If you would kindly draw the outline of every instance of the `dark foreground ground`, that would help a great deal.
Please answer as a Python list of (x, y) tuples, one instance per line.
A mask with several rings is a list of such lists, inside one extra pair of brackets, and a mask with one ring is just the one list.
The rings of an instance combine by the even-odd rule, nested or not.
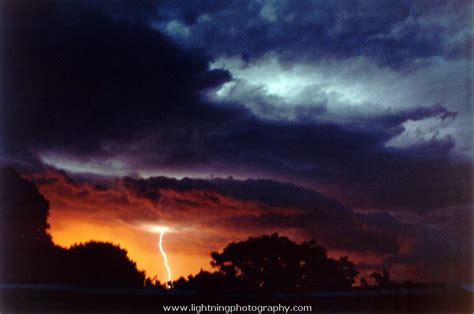
[[(62, 313), (165, 313), (163, 306), (176, 305), (222, 305), (308, 305), (312, 305), (312, 312), (328, 313), (473, 313), (472, 302), (474, 294), (464, 289), (451, 287), (420, 289), (375, 290), (350, 290), (352, 291), (300, 294), (255, 295), (249, 294), (234, 295), (217, 291), (204, 294), (186, 290), (176, 290), (162, 291), (154, 289), (90, 289), (62, 286), (0, 285), (0, 313), (47, 313), (51, 312)], [(189, 308), (188, 311), (179, 310), (170, 313), (197, 313)]]

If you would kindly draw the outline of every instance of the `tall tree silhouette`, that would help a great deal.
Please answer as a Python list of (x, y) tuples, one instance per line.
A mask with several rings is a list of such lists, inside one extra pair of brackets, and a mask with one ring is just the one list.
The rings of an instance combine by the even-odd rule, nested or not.
[(231, 278), (237, 278), (245, 283), (251, 288), (282, 291), (289, 290), (341, 289), (350, 287), (358, 273), (353, 263), (345, 257), (338, 260), (327, 257), (326, 250), (314, 241), (305, 242), (298, 244), (275, 233), (271, 236), (265, 235), (256, 238), (252, 237), (245, 241), (229, 244), (221, 253), (213, 252), (211, 265), (216, 268), (223, 274)]
[(0, 204), (2, 210), (0, 211), (2, 227), (2, 235), (8, 232), (8, 238), (12, 241), (22, 242), (26, 244), (50, 243), (51, 239), (48, 233), (49, 225), (47, 221), (49, 213), (49, 203), (39, 192), (34, 184), (24, 179), (12, 168), (4, 168), (0, 170)]
[(51, 280), (55, 277), (50, 266), (54, 266), (55, 257), (59, 255), (61, 250), (53, 245), (48, 231), (49, 227), (47, 221), (49, 210), (49, 203), (39, 192), (34, 184), (21, 178), (18, 172), (11, 168), (1, 168), (0, 173), (0, 249), (1, 267), (0, 280), (4, 282), (43, 282)]
[(0, 168), (0, 282), (17, 283), (56, 283), (84, 285), (143, 287), (145, 274), (137, 270), (135, 263), (128, 258), (127, 251), (115, 245), (109, 243), (93, 242), (73, 246), (69, 250), (54, 245), (49, 234), (49, 226), (47, 222), (49, 211), (49, 203), (39, 192), (35, 184), (22, 178), (18, 172), (10, 168)]

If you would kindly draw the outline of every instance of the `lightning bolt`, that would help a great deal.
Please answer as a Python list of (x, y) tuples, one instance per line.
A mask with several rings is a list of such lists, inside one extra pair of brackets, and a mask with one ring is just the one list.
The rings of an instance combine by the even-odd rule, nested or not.
[(164, 227), (160, 227), (159, 234), (160, 232), (159, 245), (159, 249), (163, 257), (165, 267), (167, 272), (168, 278), (168, 287), (170, 287), (169, 283), (171, 282), (171, 271), (168, 263), (168, 259), (166, 254), (163, 248), (162, 241), (163, 243), (163, 237), (166, 232), (167, 230), (168, 232), (168, 228)]
[(167, 288), (171, 288), (171, 270), (169, 266), (168, 259), (165, 251), (163, 247), (163, 238), (165, 233), (171, 231), (170, 228), (165, 226), (144, 224), (142, 228), (149, 232), (155, 233), (159, 233), (160, 234), (159, 241), (159, 249), (164, 261), (164, 263), (167, 273), (167, 282), (166, 286)]

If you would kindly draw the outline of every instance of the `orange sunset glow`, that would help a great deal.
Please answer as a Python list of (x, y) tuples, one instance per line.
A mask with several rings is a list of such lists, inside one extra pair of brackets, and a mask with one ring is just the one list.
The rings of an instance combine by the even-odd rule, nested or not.
[[(54, 242), (59, 245), (64, 247), (68, 247), (76, 243), (86, 242), (92, 240), (106, 241), (118, 244), (127, 250), (129, 257), (137, 263), (137, 268), (146, 271), (147, 276), (151, 278), (156, 277), (162, 282), (166, 281), (166, 271), (163, 264), (163, 260), (158, 248), (159, 234), (154, 234), (133, 225), (129, 225), (119, 222), (102, 223), (98, 222), (84, 220), (77, 216), (70, 217), (62, 215), (52, 208), (50, 217), (51, 233)], [(166, 250), (172, 272), (172, 279), (174, 280), (182, 276), (187, 277), (187, 275), (197, 273), (201, 269), (211, 269), (209, 263), (210, 259), (209, 255), (180, 251), (180, 241), (186, 241), (187, 237), (192, 237), (192, 234), (186, 232), (182, 234), (170, 233), (165, 235), (163, 244)]]
[[(253, 201), (246, 201), (203, 190), (178, 191), (173, 189), (163, 189), (150, 191), (160, 196), (157, 200), (137, 194), (121, 180), (107, 181), (105, 186), (88, 182), (75, 182), (63, 172), (51, 170), (34, 174), (30, 178), (38, 183), (40, 190), (50, 202), (49, 224), (53, 242), (64, 247), (93, 240), (115, 243), (127, 250), (130, 258), (137, 263), (138, 269), (144, 270), (149, 278), (156, 278), (161, 282), (166, 282), (167, 274), (159, 248), (159, 233), (151, 232), (149, 226), (167, 225), (173, 232), (165, 233), (163, 243), (168, 258), (173, 280), (197, 273), (201, 270), (212, 270), (210, 252), (222, 250), (228, 243), (245, 239), (260, 234), (277, 232), (287, 236), (296, 241), (302, 241), (308, 238), (301, 230), (283, 226), (264, 226), (248, 224), (237, 225), (230, 220), (242, 217), (259, 217), (269, 210), (280, 214), (290, 220), (303, 210), (296, 208), (273, 207)], [(335, 258), (346, 255), (351, 257), (356, 263), (372, 265), (383, 263), (384, 255), (367, 252), (362, 254), (352, 251), (330, 248), (327, 255)], [(409, 265), (395, 269), (393, 276), (417, 275)], [(409, 252), (411, 246), (408, 239), (401, 239), (402, 252)], [(367, 276), (377, 268), (360, 269), (361, 275)]]
[[(172, 190), (160, 190), (160, 202), (154, 202), (136, 195), (128, 190), (119, 182), (113, 182), (113, 188), (101, 189), (90, 183), (78, 184), (72, 181), (63, 173), (54, 171), (34, 174), (31, 178), (37, 181), (41, 192), (50, 202), (49, 224), (53, 242), (64, 247), (93, 240), (115, 243), (126, 249), (130, 258), (136, 262), (138, 269), (145, 270), (148, 277), (155, 277), (162, 282), (166, 281), (167, 275), (158, 246), (160, 234), (151, 232), (143, 226), (149, 224), (170, 226), (174, 232), (165, 233), (163, 242), (170, 264), (173, 280), (199, 272), (201, 269), (210, 270), (210, 252), (221, 250), (228, 242), (241, 240), (256, 234), (265, 233), (262, 229), (248, 228), (240, 229), (227, 223), (227, 218), (240, 214), (255, 215), (266, 207), (251, 201), (243, 201), (216, 194), (212, 195), (220, 201), (212, 201), (209, 192), (201, 191), (180, 192)], [(301, 234), (290, 229), (281, 229), (280, 233), (301, 239)], [(299, 212), (297, 209), (276, 208), (280, 213)], [(201, 214), (204, 210), (206, 215)]]

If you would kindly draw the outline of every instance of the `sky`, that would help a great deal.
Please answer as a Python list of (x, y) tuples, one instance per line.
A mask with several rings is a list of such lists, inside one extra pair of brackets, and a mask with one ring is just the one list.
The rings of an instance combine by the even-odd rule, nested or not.
[(14, 166), (35, 183), (50, 202), (50, 231), (56, 244), (66, 246), (93, 239), (119, 243), (148, 275), (163, 280), (166, 276), (157, 245), (159, 235), (147, 232), (147, 224), (169, 226), (164, 242), (174, 279), (209, 268), (210, 252), (222, 250), (227, 243), (275, 231), (297, 241), (316, 239), (333, 256), (349, 255), (364, 276), (385, 266), (398, 279), (465, 283), (471, 281), (472, 230), (472, 80), (473, 6), (471, 1), (368, 1), (249, 1), (145, 1), (113, 0), (51, 1), (2, 1), (2, 67), (0, 164)]

